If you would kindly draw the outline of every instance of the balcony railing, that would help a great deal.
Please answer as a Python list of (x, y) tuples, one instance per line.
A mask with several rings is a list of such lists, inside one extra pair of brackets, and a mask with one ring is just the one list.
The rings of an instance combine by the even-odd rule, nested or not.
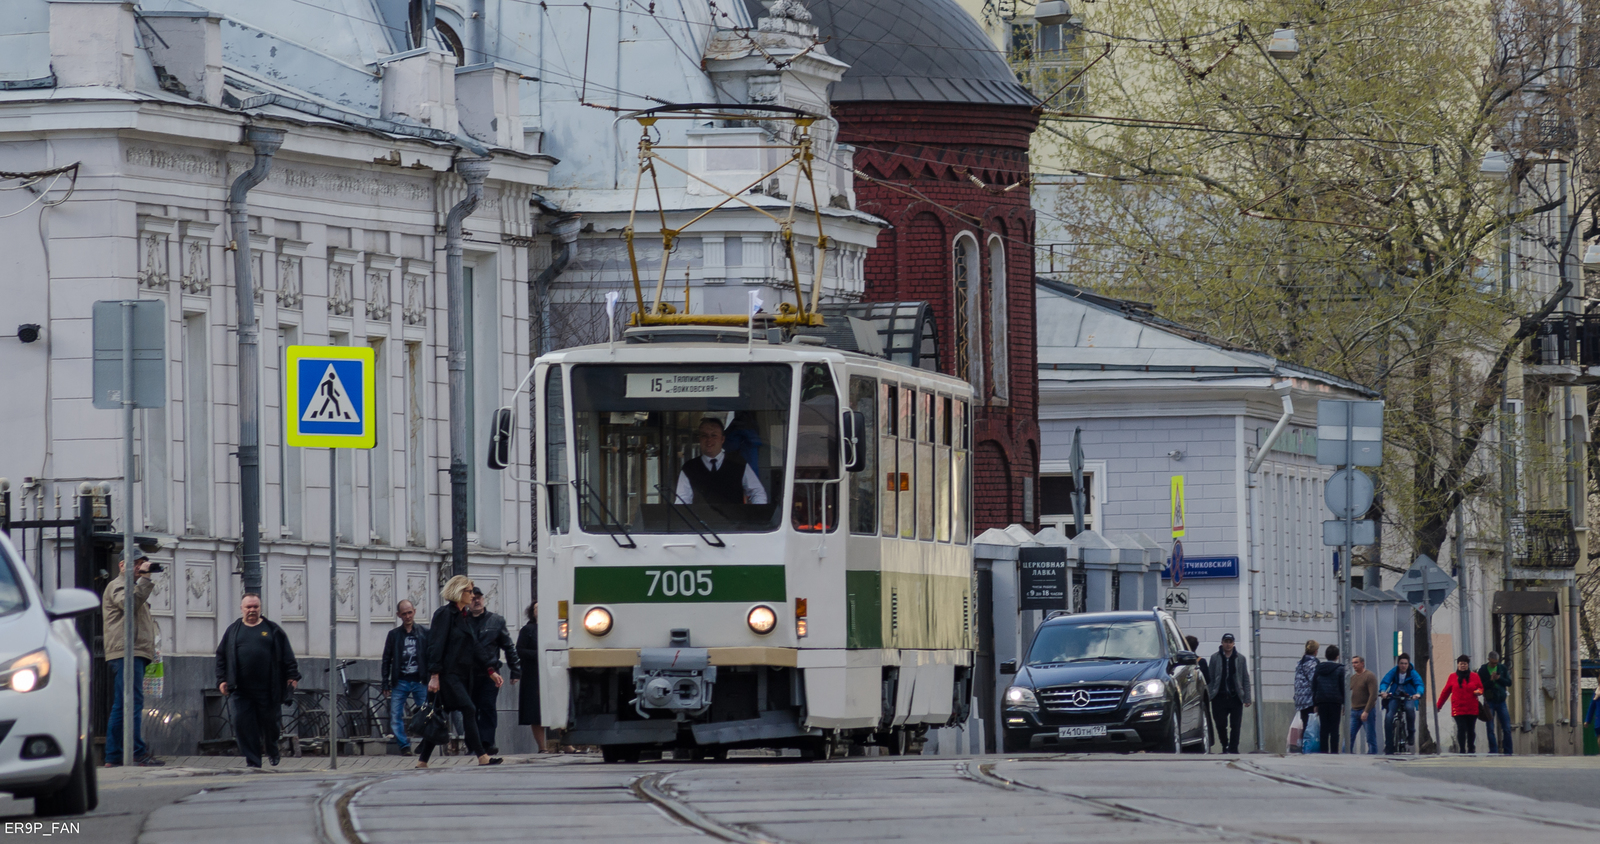
[(1568, 510), (1530, 510), (1524, 516), (1512, 519), (1513, 554), (1518, 564), (1530, 568), (1564, 569), (1575, 567), (1578, 556), (1578, 544)]
[(1531, 350), (1527, 363), (1535, 365), (1560, 365), (1593, 366), (1600, 365), (1600, 315), (1569, 315), (1552, 316), (1541, 322), (1531, 344)]

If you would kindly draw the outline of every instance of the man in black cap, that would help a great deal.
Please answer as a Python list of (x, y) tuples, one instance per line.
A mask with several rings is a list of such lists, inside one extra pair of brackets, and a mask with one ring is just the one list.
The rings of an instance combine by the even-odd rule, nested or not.
[(1220, 650), (1210, 658), (1208, 667), (1212, 720), (1225, 753), (1238, 753), (1239, 734), (1242, 720), (1243, 708), (1252, 705), (1251, 686), (1246, 660), (1236, 652), (1234, 635), (1226, 632), (1221, 639)]
[[(470, 622), (482, 650), (488, 655), (490, 669), (498, 673), (503, 665), (499, 657), (503, 653), (505, 657), (504, 665), (509, 665), (509, 679), (514, 684), (520, 680), (521, 664), (514, 642), (509, 635), (507, 623), (503, 616), (487, 610), (483, 591), (475, 585), (471, 592)], [(500, 688), (489, 675), (485, 674), (474, 677), (471, 693), (476, 710), (478, 732), (487, 751), (491, 756), (499, 753), (495, 740), (498, 718), (498, 702)]]

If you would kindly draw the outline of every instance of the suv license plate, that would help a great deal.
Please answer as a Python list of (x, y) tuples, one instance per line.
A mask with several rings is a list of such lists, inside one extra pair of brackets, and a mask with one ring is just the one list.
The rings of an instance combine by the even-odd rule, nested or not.
[(1103, 725), (1096, 726), (1076, 726), (1060, 727), (1058, 737), (1062, 739), (1073, 738), (1086, 738), (1105, 737), (1107, 728)]

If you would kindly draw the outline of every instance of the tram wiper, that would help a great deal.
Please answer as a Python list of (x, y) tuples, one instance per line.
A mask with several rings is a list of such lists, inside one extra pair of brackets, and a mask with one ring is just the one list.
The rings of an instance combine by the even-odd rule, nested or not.
[[(677, 513), (681, 519), (705, 541), (713, 547), (726, 547), (725, 543), (716, 532), (684, 503), (674, 490), (669, 491), (662, 483), (654, 484), (661, 495), (668, 501), (673, 513)], [(700, 527), (697, 531), (694, 527), (694, 523), (698, 523)]]
[[(638, 548), (636, 543), (623, 525), (612, 514), (598, 494), (585, 479), (577, 478), (571, 481), (580, 498), (601, 527), (609, 531), (611, 536), (618, 546), (624, 548)], [(591, 496), (599, 510), (589, 503)], [(626, 541), (617, 538), (619, 533)]]

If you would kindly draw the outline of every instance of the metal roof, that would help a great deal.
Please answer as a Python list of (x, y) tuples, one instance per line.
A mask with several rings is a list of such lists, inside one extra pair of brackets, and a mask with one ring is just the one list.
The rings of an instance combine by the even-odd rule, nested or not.
[[(827, 53), (851, 66), (842, 80), (833, 84), (832, 101), (912, 101), (1034, 106), (1038, 100), (1018, 82), (1003, 57), (974, 19), (953, 0), (802, 0), (825, 40)], [(765, 4), (757, 0), (745, 0), (753, 20), (765, 15)]]

